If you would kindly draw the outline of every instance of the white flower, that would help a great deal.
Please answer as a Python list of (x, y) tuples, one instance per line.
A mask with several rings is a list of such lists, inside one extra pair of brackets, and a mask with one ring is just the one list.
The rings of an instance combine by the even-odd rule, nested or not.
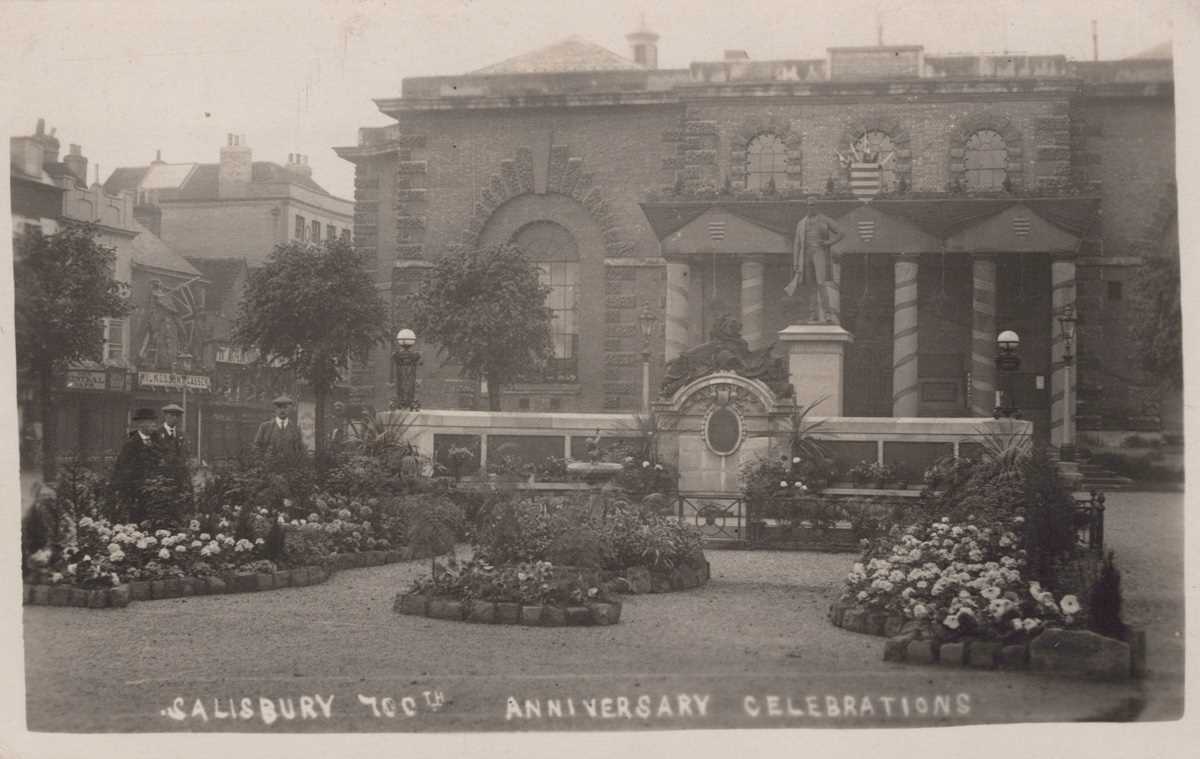
[(175, 547), (175, 551), (178, 553), (185, 553), (187, 549), (187, 547), (181, 544)]
[(994, 586), (983, 588), (981, 593), (984, 597), (992, 600), (996, 599), (1000, 596), (1001, 592), (1000, 588)]
[(868, 597), (868, 593), (864, 590), (865, 591), (860, 591), (857, 595), (858, 600), (864, 600)]
[(658, 471), (663, 471), (663, 469), (662, 465), (658, 464), (656, 464), (654, 468)]
[(802, 460), (798, 457), (793, 457), (792, 459), (792, 463), (795, 464), (799, 464)]
[(59, 572), (55, 572), (50, 575), (50, 581), (53, 583), (58, 583), (63, 579), (63, 575)]
[(865, 568), (861, 562), (857, 562), (853, 564), (852, 571), (857, 574), (865, 574)]
[(779, 487), (784, 488), (788, 487), (788, 482), (785, 480), (781, 480), (779, 484)]
[(78, 527), (83, 528), (89, 527), (93, 526), (94, 522), (90, 517), (85, 516), (78, 521)]
[(150, 545), (145, 538), (144, 538), (137, 541), (136, 546), (139, 549), (145, 549)]
[(166, 548), (161, 548), (158, 555), (161, 559), (166, 560), (170, 559), (171, 555), (170, 551)]
[(946, 615), (946, 617), (941, 624), (950, 629), (957, 629), (959, 626), (959, 620), (956, 614)]
[(42, 548), (30, 556), (35, 564), (43, 565), (48, 564), (51, 557), (51, 550), (48, 548)]
[(1040, 620), (1033, 618), (1028, 618), (1023, 621), (1023, 628), (1027, 631), (1031, 631), (1037, 628), (1040, 624)]
[(918, 603), (913, 608), (913, 614), (915, 618), (920, 619), (926, 618), (929, 614), (928, 608), (923, 604)]
[(190, 544), (191, 549), (192, 548), (198, 548), (202, 546), (203, 544), (198, 540), (193, 540)]
[(1062, 599), (1061, 606), (1063, 614), (1072, 615), (1076, 614), (1082, 609), (1075, 595), (1066, 595)]
[(207, 541), (211, 539), (211, 537), (209, 533), (201, 533), (198, 538), (202, 541)]
[(1011, 623), (1014, 630), (1020, 630), (1024, 628), (1024, 620), (1018, 618), (1014, 618)]
[(76, 573), (77, 563), (71, 563), (66, 566), (67, 573), (72, 575)]
[(262, 538), (256, 538), (254, 542), (255, 545), (260, 545), (264, 544), (264, 539)]
[(118, 551), (110, 554), (110, 560), (114, 562), (119, 562), (125, 559), (125, 555), (123, 551)]
[(189, 529), (193, 531), (200, 531), (200, 524), (198, 520), (191, 520), (189, 524)]
[(168, 530), (160, 529), (155, 532), (155, 536), (158, 538), (167, 538), (172, 534)]

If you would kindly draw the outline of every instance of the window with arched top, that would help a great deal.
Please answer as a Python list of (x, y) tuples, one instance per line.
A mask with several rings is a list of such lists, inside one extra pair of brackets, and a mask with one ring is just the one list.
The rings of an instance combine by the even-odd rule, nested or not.
[(887, 192), (895, 188), (895, 148), (892, 138), (888, 133), (878, 130), (867, 130), (852, 144), (852, 152), (856, 161), (863, 163), (878, 163), (880, 167), (880, 188), (881, 192)]
[(1003, 189), (1007, 175), (1007, 147), (1003, 136), (995, 130), (984, 130), (975, 131), (967, 140), (964, 148), (965, 186), (970, 190), (998, 190)]
[(550, 289), (546, 303), (552, 313), (551, 334), (553, 353), (545, 378), (549, 381), (577, 381), (578, 321), (579, 256), (577, 243), (573, 235), (561, 225), (548, 221), (536, 221), (524, 226), (513, 235), (512, 243), (522, 250), (539, 268), (541, 284)]
[(747, 165), (746, 190), (765, 191), (771, 189), (782, 190), (785, 186), (787, 175), (787, 147), (780, 137), (771, 133), (763, 133), (751, 140), (747, 147)]

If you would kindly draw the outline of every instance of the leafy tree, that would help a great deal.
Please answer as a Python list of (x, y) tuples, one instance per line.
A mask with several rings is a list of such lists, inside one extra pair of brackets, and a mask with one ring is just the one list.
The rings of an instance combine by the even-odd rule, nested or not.
[(360, 254), (344, 240), (328, 240), (322, 246), (296, 241), (278, 244), (264, 267), (251, 274), (234, 330), (235, 341), (242, 346), (257, 348), (262, 362), (293, 371), (308, 382), (316, 398), (316, 453), (322, 453), (326, 442), (325, 405), (329, 394), (352, 358), (363, 361), (371, 348), (388, 340), (385, 307), (369, 275), (364, 271)]
[(1134, 281), (1135, 307), (1137, 317), (1133, 321), (1133, 333), (1138, 346), (1137, 351), (1143, 367), (1162, 379), (1168, 386), (1177, 389), (1182, 388), (1183, 376), (1182, 323), (1181, 306), (1180, 268), (1178, 255), (1149, 258)]
[(503, 245), (483, 250), (467, 250), (440, 258), (421, 288), (410, 300), (413, 310), (413, 327), (423, 338), (435, 343), (446, 362), (460, 364), (464, 376), (486, 379), (488, 385), (490, 410), (500, 410), (501, 388), (530, 373), (530, 367), (542, 364), (551, 353), (550, 334), (551, 312), (544, 302), (550, 290), (540, 284), (537, 267), (515, 246)]
[(100, 361), (103, 357), (103, 319), (124, 317), (131, 308), (120, 293), (121, 285), (113, 279), (115, 250), (98, 242), (94, 225), (76, 226), (72, 225), (53, 235), (43, 235), (36, 231), (21, 237), (15, 243), (14, 272), (15, 302), (15, 334), (18, 362), (31, 372), (36, 383), (43, 426), (42, 442), (43, 478), (52, 482), (56, 475), (56, 427), (53, 409), (53, 378), (70, 364), (85, 360)]

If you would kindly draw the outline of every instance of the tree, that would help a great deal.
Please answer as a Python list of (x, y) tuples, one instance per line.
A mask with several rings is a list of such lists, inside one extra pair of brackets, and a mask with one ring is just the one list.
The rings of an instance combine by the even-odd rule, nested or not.
[(72, 225), (53, 235), (44, 235), (35, 231), (16, 240), (14, 263), (15, 313), (15, 337), (19, 364), (31, 372), (36, 383), (43, 429), (42, 438), (43, 477), (48, 483), (56, 477), (56, 428), (52, 399), (54, 375), (63, 371), (72, 363), (86, 360), (99, 361), (103, 359), (104, 318), (122, 318), (132, 309), (121, 294), (122, 285), (113, 279), (116, 255), (114, 249), (97, 242), (93, 225)]
[(325, 413), (326, 399), (351, 359), (363, 361), (371, 348), (388, 340), (385, 307), (369, 275), (363, 269), (361, 255), (344, 240), (330, 240), (321, 245), (296, 241), (278, 244), (264, 266), (251, 274), (234, 328), (234, 340), (241, 346), (257, 349), (262, 363), (290, 370), (310, 384), (316, 401), (316, 447), (319, 455), (326, 444)]
[(1181, 292), (1179, 260), (1177, 255), (1149, 258), (1134, 280), (1135, 310), (1137, 316), (1133, 320), (1133, 334), (1136, 340), (1138, 354), (1143, 367), (1163, 380), (1166, 385), (1174, 389), (1181, 389), (1183, 381), (1183, 366)]
[(440, 258), (421, 288), (410, 300), (413, 310), (413, 328), (425, 339), (437, 344), (445, 362), (460, 364), (464, 376), (486, 379), (488, 385), (490, 410), (499, 410), (501, 389), (529, 373), (531, 368), (543, 364), (551, 352), (550, 334), (551, 310), (544, 304), (550, 289), (540, 285), (538, 268), (514, 245), (503, 245), (484, 250), (466, 250)]

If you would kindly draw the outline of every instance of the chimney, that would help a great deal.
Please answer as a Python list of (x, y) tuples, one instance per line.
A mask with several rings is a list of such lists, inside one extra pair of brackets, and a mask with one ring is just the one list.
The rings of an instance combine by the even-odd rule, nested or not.
[(155, 164), (160, 164), (164, 163), (162, 159), (161, 153), (162, 153), (161, 149), (156, 149), (156, 157), (152, 163)]
[(750, 57), (747, 51), (743, 50), (736, 50), (728, 49), (724, 51), (724, 61), (742, 61), (749, 60)]
[(87, 186), (88, 163), (88, 159), (82, 155), (80, 146), (76, 144), (70, 144), (68, 155), (64, 157), (64, 162), (68, 170), (78, 181), (81, 186)]
[(658, 69), (658, 56), (657, 43), (660, 37), (648, 28), (643, 14), (638, 30), (626, 35), (626, 38), (630, 45), (634, 62), (642, 65), (648, 69)]
[(10, 165), (27, 176), (38, 177), (42, 176), (44, 151), (43, 146), (35, 136), (10, 137)]
[(297, 153), (290, 153), (288, 157), (288, 163), (286, 167), (288, 171), (294, 174), (306, 177), (311, 178), (312, 174), (311, 168), (308, 164), (308, 156)]
[(220, 158), (218, 190), (218, 198), (241, 198), (247, 196), (252, 178), (252, 153), (250, 148), (245, 145), (244, 135), (227, 134), (227, 144), (220, 149)]
[(44, 118), (39, 118), (37, 124), (36, 133), (33, 138), (42, 145), (43, 151), (43, 161), (51, 163), (57, 162), (60, 145), (59, 140), (55, 137), (56, 130), (52, 128), (49, 134), (45, 134), (45, 122)]

